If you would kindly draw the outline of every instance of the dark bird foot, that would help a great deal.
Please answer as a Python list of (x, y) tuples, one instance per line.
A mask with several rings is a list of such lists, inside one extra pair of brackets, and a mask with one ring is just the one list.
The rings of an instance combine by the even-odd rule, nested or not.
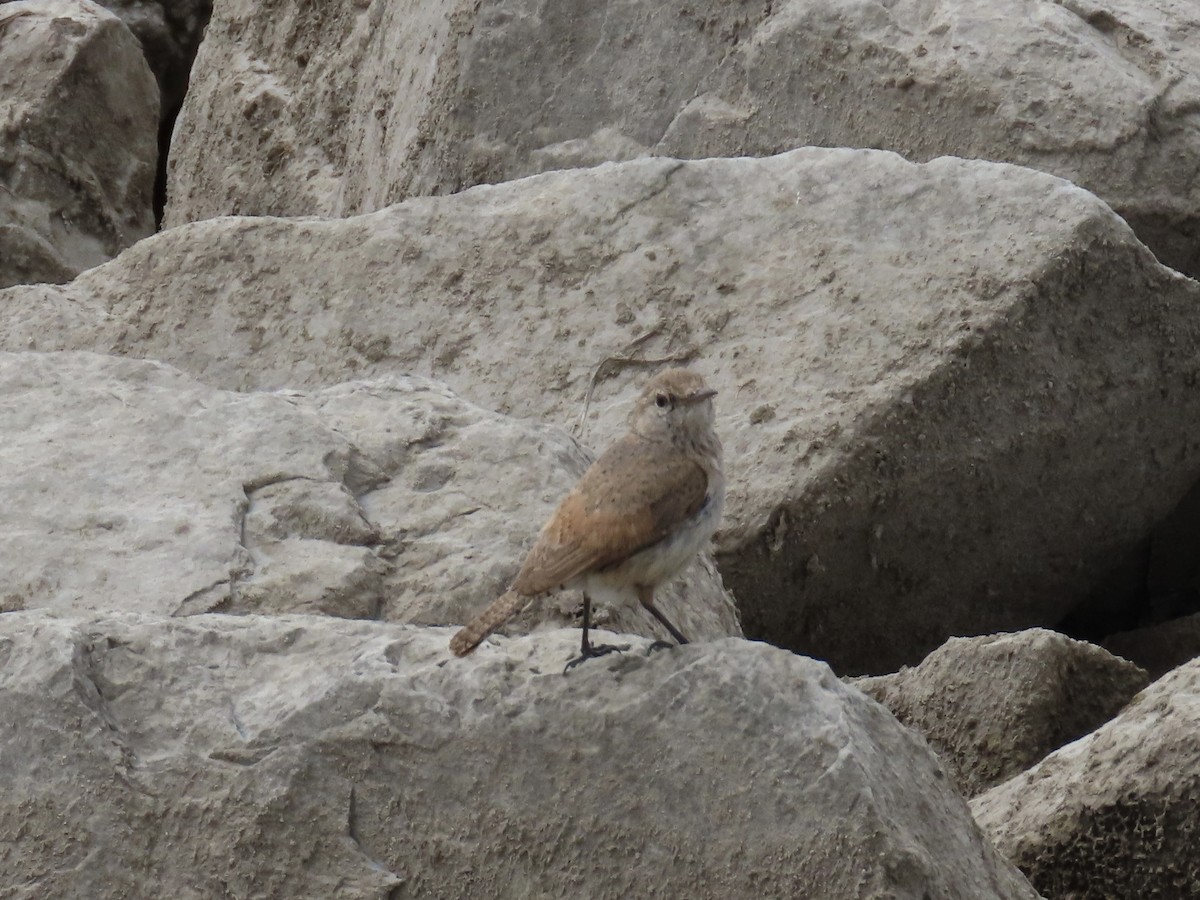
[(647, 655), (657, 650), (668, 649), (673, 648), (679, 645), (663, 640), (657, 640), (648, 646), (647, 651)]
[(615, 652), (623, 652), (629, 650), (629, 645), (591, 645), (584, 649), (580, 656), (569, 661), (564, 668), (564, 674), (576, 666), (589, 659), (606, 655)]

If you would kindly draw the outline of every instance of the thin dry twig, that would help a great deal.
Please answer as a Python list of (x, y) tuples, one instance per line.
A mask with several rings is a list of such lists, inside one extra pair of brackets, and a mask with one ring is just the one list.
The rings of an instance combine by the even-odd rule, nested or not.
[(605, 356), (594, 369), (584, 398), (583, 408), (573, 430), (575, 437), (581, 438), (596, 386), (601, 378), (616, 374), (628, 368), (646, 368), (659, 366), (668, 363), (686, 363), (696, 356), (697, 348), (691, 347), (674, 354), (655, 358), (633, 356), (645, 343), (662, 332), (664, 323), (660, 323), (631, 341), (616, 355)]

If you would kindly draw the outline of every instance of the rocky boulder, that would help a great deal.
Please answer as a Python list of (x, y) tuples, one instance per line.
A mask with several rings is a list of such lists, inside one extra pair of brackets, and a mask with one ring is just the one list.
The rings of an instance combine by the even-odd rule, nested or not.
[(1169, 898), (1193, 896), (1200, 881), (1200, 859), (1195, 852), (1200, 833), (1196, 812), (1200, 787), (1200, 662), (1192, 662), (1168, 674), (1141, 693), (1119, 716), (1095, 732), (1051, 754), (1038, 765), (975, 799), (971, 804), (977, 820), (1001, 850), (1025, 872), (1038, 890), (1050, 898), (1087, 897)]
[(1200, 286), (1158, 264), (1122, 221), (1096, 197), (1056, 178), (1008, 166), (949, 159), (918, 165), (884, 152), (807, 149), (765, 159), (645, 160), (540, 176), (444, 198), (417, 198), (376, 214), (343, 220), (224, 219), (164, 232), (63, 288), (26, 288), (0, 293), (0, 345), (12, 349), (82, 348), (163, 359), (212, 384), (231, 389), (313, 388), (392, 373), (432, 375), (486, 408), (564, 425), (583, 420), (585, 440), (598, 446), (622, 427), (628, 398), (658, 361), (688, 362), (717, 387), (718, 429), (725, 442), (730, 491), (718, 547), (723, 576), (739, 600), (747, 633), (828, 659), (841, 673), (886, 672), (920, 660), (950, 636), (1051, 624), (1115, 587), (1107, 572), (1115, 561), (1138, 559), (1144, 537), (1200, 474)]
[(967, 797), (975, 796), (1029, 767), (1055, 749), (1096, 729), (1117, 714), (1148, 681), (1145, 671), (1096, 647), (1041, 628), (1021, 633), (951, 639), (914, 668), (906, 668), (895, 674), (855, 680), (855, 686), (888, 707), (899, 720), (924, 736)]
[(158, 89), (137, 42), (118, 18), (89, 0), (19, 0), (0, 5), (0, 287), (25, 282), (66, 282), (82, 270), (98, 265), (155, 230), (152, 198), (157, 152)]
[(878, 705), (840, 683), (824, 665), (764, 645), (731, 639), (648, 654), (646, 640), (629, 653), (590, 662), (563, 677), (560, 661), (575, 649), (576, 633), (563, 631), (499, 642), (462, 661), (448, 658), (446, 630), (297, 616), (159, 618), (147, 615), (62, 617), (40, 611), (0, 615), (0, 708), (13, 726), (5, 739), (6, 783), (0, 802), (0, 879), (17, 899), (82, 895), (97, 900), (161, 897), (164, 891), (184, 897), (585, 896), (604, 899), (655, 894), (694, 897), (818, 896), (832, 900), (884, 896), (905, 900), (1035, 900), (1026, 880), (987, 844), (926, 746)]
[[(586, 467), (588, 457), (568, 436), (553, 428), (530, 425), (473, 407), (434, 382), (398, 376), (307, 393), (239, 394), (206, 387), (164, 365), (81, 353), (0, 355), (0, 473), (0, 601), (6, 610), (27, 608), (127, 610), (159, 614), (307, 612), (408, 622), (463, 623), (503, 591), (554, 505)], [(709, 560), (697, 560), (661, 594), (664, 611), (690, 638), (703, 639), (740, 634), (736, 612)], [(661, 637), (656, 623), (640, 608), (600, 609), (599, 622), (625, 632)], [(573, 621), (577, 595), (535, 605), (517, 627)]]
[(1066, 177), (1107, 199), (1165, 263), (1200, 274), (1200, 58), (1200, 20), (1189, 5), (1167, 0), (1093, 0), (1052, 4), (1036, 0), (902, 0), (881, 5), (847, 0), (795, 0), (766, 4), (749, 0), (673, 0), (649, 5), (607, 2), (561, 8), (529, 0), (379, 5), (364, 13), (353, 0), (326, 3), (316, 12), (298, 0), (231, 1), (217, 9), (203, 46), (172, 150), (169, 224), (227, 214), (344, 215), (370, 211), (411, 195), (443, 193), (547, 170), (650, 155), (685, 157), (768, 155), (806, 145), (872, 147), (893, 150), (921, 162), (944, 154), (1019, 163)]

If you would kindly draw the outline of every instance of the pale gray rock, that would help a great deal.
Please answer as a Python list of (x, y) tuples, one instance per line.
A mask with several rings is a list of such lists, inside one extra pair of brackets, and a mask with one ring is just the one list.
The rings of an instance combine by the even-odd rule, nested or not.
[(971, 805), (977, 821), (1005, 855), (1017, 864), (1047, 898), (1106, 897), (1136, 898), (1193, 896), (1200, 881), (1200, 859), (1195, 852), (1200, 833), (1196, 812), (1200, 774), (1200, 662), (1190, 662), (1149, 686), (1116, 718), (1093, 733), (1053, 753), (1036, 766), (975, 799)]
[[(552, 508), (587, 465), (587, 457), (569, 437), (555, 429), (522, 423), (466, 404), (437, 383), (397, 376), (308, 393), (239, 394), (207, 387), (164, 365), (83, 353), (0, 355), (0, 528), (0, 609), (127, 610), (167, 615), (296, 612), (426, 623), (463, 623), (503, 591)], [(698, 560), (661, 593), (664, 610), (687, 635), (700, 640), (741, 633), (734, 605), (709, 560)], [(576, 594), (536, 604), (514, 628), (573, 622)], [(600, 611), (600, 621), (617, 630), (659, 637), (656, 622), (634, 606)]]
[(19, 0), (0, 5), (0, 286), (31, 282), (66, 282), (81, 270), (100, 264), (155, 230), (152, 195), (157, 153), (158, 90), (137, 42), (118, 18), (88, 0)]
[(169, 224), (226, 214), (345, 215), (367, 212), (412, 195), (446, 193), (559, 167), (652, 154), (681, 157), (768, 155), (805, 145), (875, 147), (922, 161), (946, 155), (1007, 161), (1042, 169), (1085, 186), (1110, 202), (1165, 262), (1196, 275), (1200, 267), (1200, 11), (1181, 0), (900, 0), (881, 5), (848, 0), (605, 2), (566, 6), (526, 0), (393, 3), (335, 0), (315, 11), (297, 0), (222, 3), (209, 28), (173, 146)]
[[(610, 355), (687, 362), (713, 383), (730, 484), (725, 527), (716, 539), (723, 576), (738, 599), (747, 633), (828, 659), (841, 673), (883, 673), (920, 660), (949, 637), (1053, 624), (1106, 588), (1109, 564), (1137, 553), (1145, 536), (1195, 480), (1200, 464), (1200, 394), (1194, 389), (1200, 344), (1200, 286), (1159, 265), (1121, 220), (1093, 195), (1056, 178), (1009, 166), (942, 158), (920, 166), (883, 152), (806, 149), (766, 159), (645, 160), (549, 174), (442, 198), (417, 198), (378, 213), (346, 220), (225, 219), (169, 230), (62, 288), (0, 292), (0, 347), (75, 347), (164, 359), (210, 384), (232, 389), (311, 388), (390, 373), (429, 375), (486, 408), (560, 425), (577, 422), (595, 369)], [(622, 428), (629, 398), (653, 367), (608, 365), (597, 381), (582, 438), (598, 448)]]
[(1035, 900), (1023, 877), (988, 845), (927, 747), (875, 703), (840, 683), (826, 666), (768, 646), (734, 639), (651, 653), (644, 639), (630, 653), (589, 662), (564, 677), (560, 663), (578, 639), (572, 630), (498, 641), (463, 660), (448, 658), (448, 630), (299, 616), (166, 619), (145, 615), (70, 617), (31, 611), (0, 616), (1, 706), (9, 723), (0, 744), (6, 763), (5, 790), (0, 797), (0, 881), (15, 900), (75, 896), (99, 900), (161, 897), (164, 884), (186, 900), (218, 896), (379, 898), (387, 896), (760, 898), (779, 897)]
[(886, 706), (904, 724), (923, 734), (967, 798), (975, 796), (1035, 764), (1053, 750), (1094, 730), (1115, 716), (1148, 681), (1146, 671), (1097, 647), (1041, 628), (1018, 633), (950, 640), (918, 665), (890, 675), (855, 680), (855, 686)]

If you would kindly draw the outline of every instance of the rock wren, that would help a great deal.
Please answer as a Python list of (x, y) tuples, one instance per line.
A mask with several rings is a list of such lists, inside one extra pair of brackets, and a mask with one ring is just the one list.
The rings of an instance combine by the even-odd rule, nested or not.
[(570, 665), (622, 648), (590, 645), (588, 635), (592, 598), (608, 602), (629, 602), (635, 597), (667, 630), (680, 645), (688, 641), (654, 605), (654, 589), (671, 578), (707, 543), (717, 526), (723, 510), (725, 488), (721, 444), (714, 430), (713, 391), (698, 374), (678, 367), (661, 372), (646, 385), (635, 402), (629, 421), (629, 431), (589, 468), (546, 523), (508, 590), (450, 640), (450, 649), (462, 657), (534, 599), (558, 588), (581, 589), (584, 596), (581, 656)]

